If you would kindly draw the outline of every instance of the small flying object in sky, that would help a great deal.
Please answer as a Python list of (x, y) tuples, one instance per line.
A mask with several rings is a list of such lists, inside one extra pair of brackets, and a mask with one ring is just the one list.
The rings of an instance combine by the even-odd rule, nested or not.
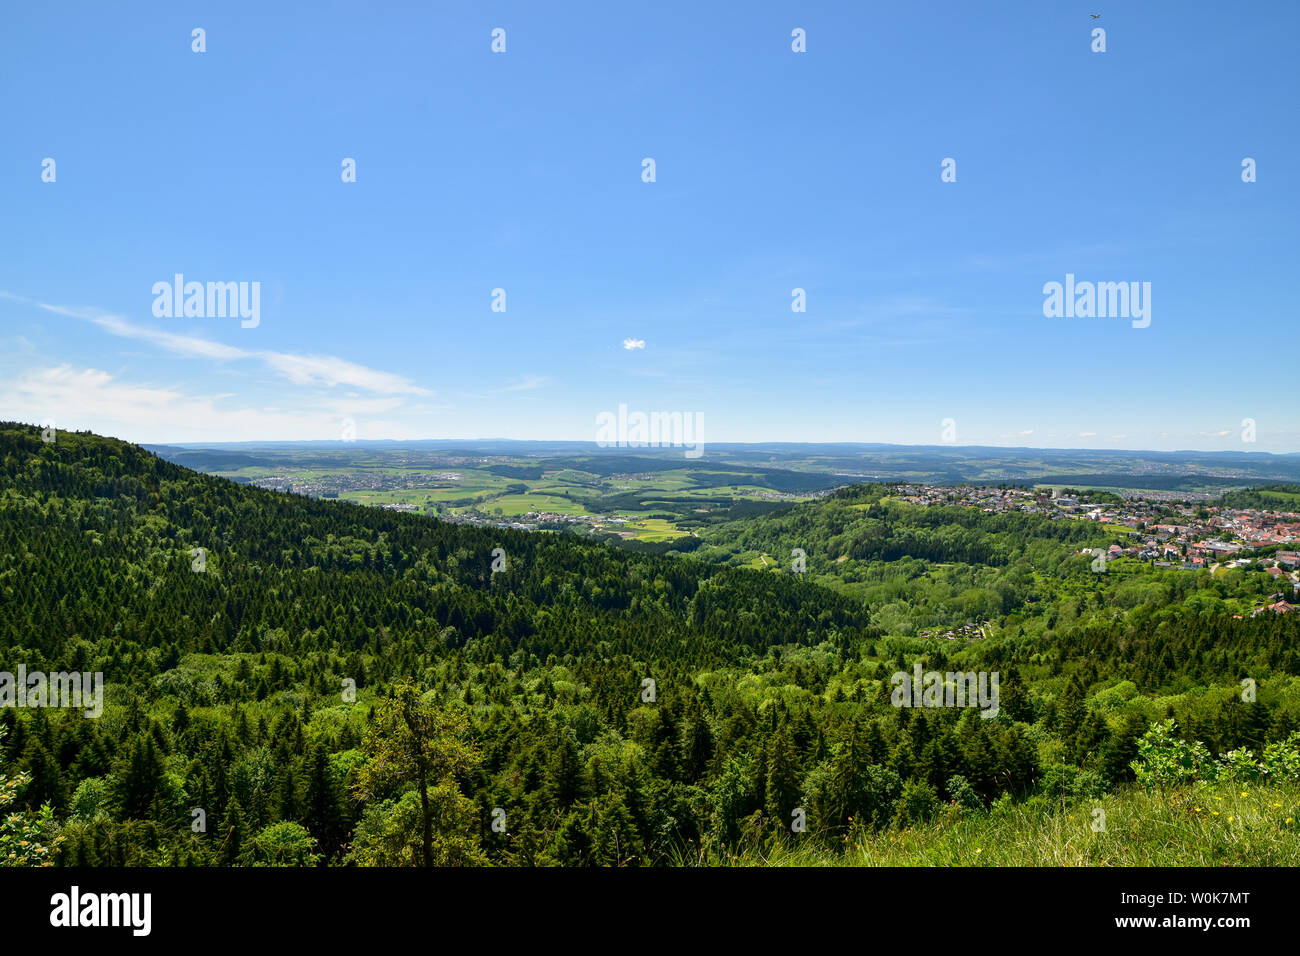
[(1090, 14), (1091, 19), (1100, 19), (1102, 15), (1098, 14)]

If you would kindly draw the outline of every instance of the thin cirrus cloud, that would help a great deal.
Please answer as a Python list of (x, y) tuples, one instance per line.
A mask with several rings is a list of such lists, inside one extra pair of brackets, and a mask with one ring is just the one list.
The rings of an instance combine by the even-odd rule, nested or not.
[(627, 338), (623, 340), (623, 347), (627, 350), (635, 350), (644, 349), (646, 344), (645, 339), (639, 339)]
[(513, 381), (501, 390), (509, 392), (529, 391), (543, 388), (550, 384), (551, 380), (548, 377), (539, 375), (529, 375)]
[[(295, 385), (350, 386), (385, 395), (432, 395), (433, 391), (414, 384), (403, 376), (357, 364), (335, 356), (298, 354), (265, 350), (250, 350), (195, 336), (178, 334), (134, 324), (119, 316), (86, 309), (79, 309), (36, 302), (37, 307), (54, 314), (88, 321), (116, 336), (149, 343), (180, 356), (224, 361), (241, 360), (257, 360)], [(16, 296), (4, 294), (4, 298), (25, 301)]]

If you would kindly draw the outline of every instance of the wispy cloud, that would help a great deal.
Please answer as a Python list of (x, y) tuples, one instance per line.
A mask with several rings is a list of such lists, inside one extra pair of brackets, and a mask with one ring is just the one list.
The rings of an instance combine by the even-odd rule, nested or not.
[(148, 343), (179, 356), (224, 361), (252, 360), (260, 362), (293, 384), (308, 386), (350, 386), (385, 395), (432, 395), (433, 391), (416, 385), (404, 376), (375, 369), (334, 356), (245, 349), (198, 336), (184, 335), (133, 323), (122, 317), (93, 309), (61, 306), (28, 300), (0, 291), (0, 297), (32, 304), (50, 313), (87, 321), (116, 336)]
[(623, 347), (627, 350), (633, 350), (644, 349), (646, 344), (645, 339), (639, 339), (627, 338), (623, 340)]
[(428, 395), (432, 393), (427, 389), (416, 386), (402, 376), (377, 370), (328, 355), (304, 355), (274, 352), (258, 352), (253, 354), (293, 383), (303, 385), (352, 386), (387, 395)]
[(552, 382), (548, 377), (539, 375), (529, 375), (522, 378), (511, 381), (502, 391), (526, 391), (539, 389), (545, 387)]
[(271, 434), (305, 439), (334, 440), (340, 437), (343, 418), (360, 419), (364, 434), (388, 437), (422, 437), (419, 424), (407, 418), (388, 418), (388, 412), (402, 412), (403, 398), (391, 397), (360, 399), (344, 395), (295, 406), (232, 401), (237, 397), (226, 394), (190, 394), (177, 387), (127, 382), (104, 370), (63, 365), (33, 369), (0, 383), (0, 405), (17, 420), (77, 429), (88, 428), (99, 433), (138, 440), (187, 441), (231, 441), (264, 439)]

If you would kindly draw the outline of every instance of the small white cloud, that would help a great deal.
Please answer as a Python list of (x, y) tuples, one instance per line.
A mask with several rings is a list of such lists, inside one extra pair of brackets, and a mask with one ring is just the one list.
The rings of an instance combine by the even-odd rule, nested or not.
[(628, 338), (623, 340), (623, 346), (625, 350), (630, 350), (645, 349), (645, 340), (639, 339)]

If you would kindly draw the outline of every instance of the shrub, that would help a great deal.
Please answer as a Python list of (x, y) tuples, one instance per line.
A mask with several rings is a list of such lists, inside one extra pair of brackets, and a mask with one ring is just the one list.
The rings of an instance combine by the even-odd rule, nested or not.
[(1174, 721), (1170, 719), (1152, 726), (1138, 742), (1138, 759), (1132, 763), (1138, 782), (1147, 789), (1181, 785), (1198, 780), (1212, 781), (1216, 778), (1218, 768), (1205, 745), (1199, 741), (1185, 741), (1174, 736)]

